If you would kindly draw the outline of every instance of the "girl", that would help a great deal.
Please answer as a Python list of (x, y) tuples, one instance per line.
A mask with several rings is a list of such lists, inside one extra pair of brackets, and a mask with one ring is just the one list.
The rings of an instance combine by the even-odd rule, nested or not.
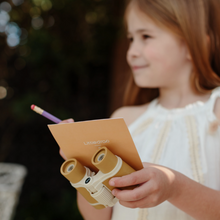
[(131, 0), (127, 6), (126, 15), (128, 37), (130, 45), (127, 55), (127, 60), (132, 70), (132, 74), (125, 97), (126, 106), (116, 111), (111, 117), (123, 117), (128, 125), (140, 156), (144, 164), (144, 169), (120, 178), (114, 178), (109, 181), (112, 186), (120, 187), (140, 184), (133, 190), (123, 190), (115, 189), (112, 193), (119, 199), (119, 203), (115, 205), (113, 209), (96, 210), (86, 202), (82, 196), (78, 194), (78, 203), (80, 211), (86, 220), (124, 220), (188, 220), (192, 219), (207, 220), (220, 220), (220, 130), (219, 126), (220, 114), (220, 66), (220, 0)]

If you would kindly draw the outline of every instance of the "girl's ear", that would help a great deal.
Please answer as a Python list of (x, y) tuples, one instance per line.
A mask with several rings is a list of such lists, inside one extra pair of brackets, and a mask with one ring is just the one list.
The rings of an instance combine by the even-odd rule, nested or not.
[(186, 59), (189, 61), (192, 61), (192, 59), (190, 51), (186, 43), (184, 42), (185, 51), (186, 55)]
[(186, 59), (190, 61), (192, 60), (192, 58), (189, 50), (187, 46), (186, 49)]
[(189, 51), (189, 49), (186, 56), (187, 59), (191, 61), (192, 60), (191, 55)]

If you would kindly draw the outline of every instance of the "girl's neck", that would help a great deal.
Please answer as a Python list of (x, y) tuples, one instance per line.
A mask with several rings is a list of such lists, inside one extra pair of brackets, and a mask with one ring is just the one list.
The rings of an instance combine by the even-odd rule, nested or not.
[(196, 94), (193, 90), (189, 85), (185, 86), (183, 85), (182, 87), (170, 88), (169, 89), (165, 88), (160, 88), (159, 90), (160, 94), (158, 100), (160, 104), (161, 105), (165, 108), (170, 109), (179, 108), (183, 108), (189, 104), (195, 103), (195, 102), (199, 101), (206, 102), (209, 98), (211, 94), (211, 92), (204, 94)]

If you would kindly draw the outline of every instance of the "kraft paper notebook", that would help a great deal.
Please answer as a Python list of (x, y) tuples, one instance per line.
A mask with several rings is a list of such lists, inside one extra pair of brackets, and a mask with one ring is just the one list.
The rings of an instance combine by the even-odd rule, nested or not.
[(89, 167), (93, 172), (98, 170), (92, 165), (91, 161), (93, 154), (100, 148), (98, 147), (106, 146), (111, 152), (120, 157), (127, 163), (135, 169), (138, 170), (143, 168), (141, 161), (135, 146), (132, 138), (123, 118), (119, 118), (115, 119), (109, 119), (95, 120), (62, 124), (48, 125), (49, 128), (53, 136), (67, 158), (67, 159), (74, 158), (81, 162), (85, 166)]

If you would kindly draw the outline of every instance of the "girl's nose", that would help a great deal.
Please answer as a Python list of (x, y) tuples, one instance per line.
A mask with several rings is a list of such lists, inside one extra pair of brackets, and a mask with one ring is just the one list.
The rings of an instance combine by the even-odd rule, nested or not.
[(136, 57), (140, 56), (141, 52), (141, 49), (139, 45), (137, 44), (139, 43), (133, 42), (132, 42), (128, 50), (128, 51), (127, 55), (131, 57)]

